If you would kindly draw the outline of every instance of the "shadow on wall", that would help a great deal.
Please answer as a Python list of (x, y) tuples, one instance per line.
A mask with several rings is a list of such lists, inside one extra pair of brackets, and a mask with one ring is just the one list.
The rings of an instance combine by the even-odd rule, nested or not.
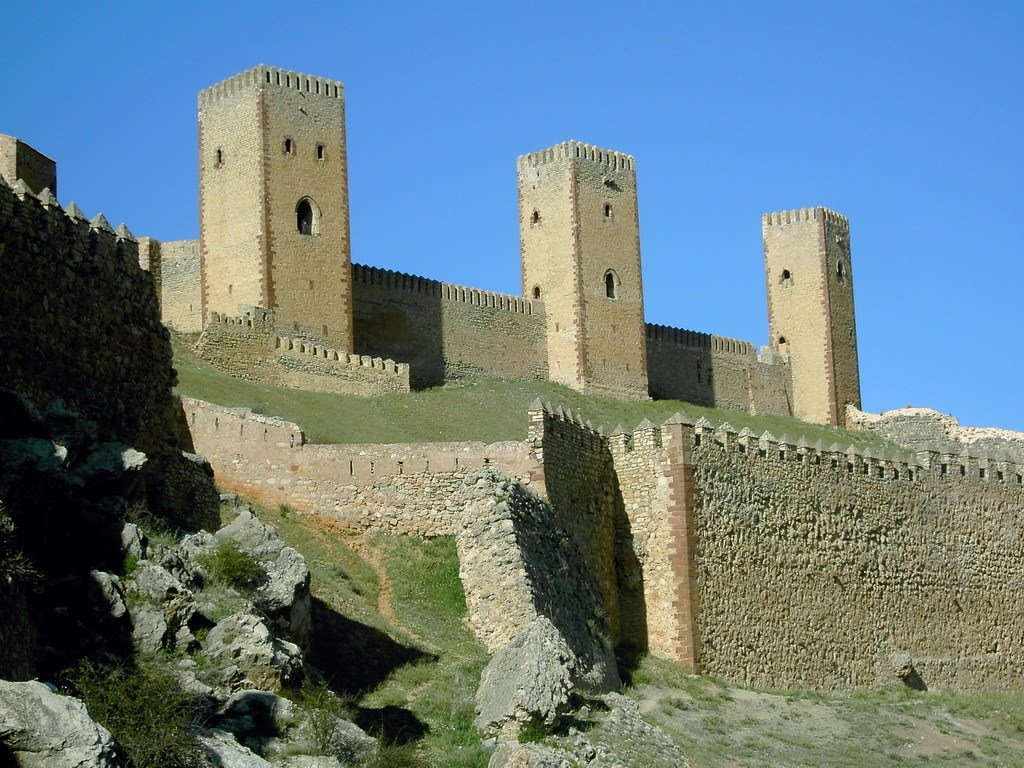
[[(445, 359), (443, 345), (442, 299), (439, 293), (433, 290), (433, 281), (388, 273), (376, 274), (378, 270), (366, 270), (366, 281), (353, 280), (353, 345), (358, 354), (396, 360), (410, 365), (410, 385), (414, 390), (443, 384), (445, 379)], [(385, 279), (406, 281), (400, 289), (387, 284)], [(381, 282), (373, 282), (374, 276)], [(354, 271), (361, 269), (356, 265)]]

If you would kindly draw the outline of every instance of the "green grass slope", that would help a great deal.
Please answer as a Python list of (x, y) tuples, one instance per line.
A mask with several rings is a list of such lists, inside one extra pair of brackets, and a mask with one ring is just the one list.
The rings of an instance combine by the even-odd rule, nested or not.
[(895, 446), (874, 434), (820, 426), (785, 417), (754, 415), (705, 407), (673, 400), (632, 403), (585, 395), (551, 382), (468, 381), (417, 392), (368, 397), (309, 392), (232, 378), (197, 358), (191, 350), (196, 335), (173, 335), (180, 393), (225, 406), (243, 407), (298, 423), (312, 443), (375, 443), (520, 440), (526, 438), (526, 410), (536, 398), (569, 408), (609, 432), (620, 424), (633, 427), (646, 418), (657, 424), (681, 410), (695, 420), (703, 416), (716, 426), (727, 421), (738, 429), (749, 427), (758, 435), (767, 430), (776, 436), (805, 437), (812, 443), (820, 439), (827, 447), (838, 442), (844, 449), (852, 444), (892, 451)]

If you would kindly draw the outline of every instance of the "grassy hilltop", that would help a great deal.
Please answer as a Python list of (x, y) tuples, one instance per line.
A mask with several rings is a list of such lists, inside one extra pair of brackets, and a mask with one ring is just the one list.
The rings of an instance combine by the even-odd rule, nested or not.
[(196, 357), (191, 348), (198, 336), (174, 334), (173, 338), (180, 393), (225, 406), (243, 407), (298, 423), (312, 443), (373, 443), (522, 440), (526, 437), (528, 405), (537, 398), (569, 408), (608, 433), (620, 424), (630, 429), (646, 418), (657, 424), (681, 410), (695, 420), (703, 415), (716, 426), (727, 421), (738, 429), (749, 427), (758, 435), (767, 430), (777, 437), (806, 438), (812, 444), (820, 438), (827, 447), (838, 442), (844, 449), (852, 443), (877, 449), (895, 450), (895, 446), (873, 433), (856, 432), (806, 423), (792, 418), (728, 411), (672, 400), (633, 403), (585, 395), (552, 382), (467, 381), (412, 393), (396, 393), (374, 397), (309, 392), (232, 378)]

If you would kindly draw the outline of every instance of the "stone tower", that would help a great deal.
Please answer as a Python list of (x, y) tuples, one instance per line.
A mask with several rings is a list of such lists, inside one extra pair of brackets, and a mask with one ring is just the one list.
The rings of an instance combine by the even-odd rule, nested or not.
[(647, 399), (648, 389), (644, 313), (641, 274), (635, 161), (631, 156), (571, 141), (517, 159), (523, 292), (526, 298), (542, 301), (546, 315), (547, 353), (550, 379), (587, 393), (633, 399)]
[(845, 405), (851, 404), (859, 408), (861, 404), (853, 293), (849, 222), (845, 217), (822, 207), (765, 214), (762, 219), (771, 345), (790, 361), (794, 416), (816, 423), (842, 425), (845, 421)]
[(237, 315), (239, 305), (259, 305), (273, 310), (276, 324), (289, 332), (325, 341), (337, 349), (352, 350), (352, 305), (344, 89), (341, 83), (259, 65), (199, 93), (201, 266), (203, 286), (203, 318), (211, 311)]

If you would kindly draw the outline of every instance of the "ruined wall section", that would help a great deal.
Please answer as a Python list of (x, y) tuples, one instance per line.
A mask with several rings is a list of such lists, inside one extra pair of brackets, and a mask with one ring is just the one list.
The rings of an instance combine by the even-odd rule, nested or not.
[(954, 417), (929, 408), (911, 408), (897, 409), (877, 414), (863, 412), (851, 406), (847, 408), (847, 419), (851, 428), (878, 432), (897, 444), (913, 449), (934, 448), (942, 452), (957, 453), (966, 452), (975, 455), (985, 455), (997, 459), (1003, 458), (1024, 465), (1024, 433), (1000, 428), (965, 427)]
[(196, 449), (208, 457), (215, 470), (218, 484), (269, 505), (288, 504), (299, 511), (320, 514), (334, 519), (340, 528), (355, 530), (379, 529), (391, 532), (431, 536), (455, 534), (461, 525), (460, 487), (469, 472), (486, 467), (497, 468), (527, 485), (539, 470), (527, 444), (519, 441), (488, 444), (476, 442), (455, 443), (318, 445), (307, 443), (296, 424), (242, 410), (225, 408), (190, 398), (182, 398), (186, 419)]
[(58, 195), (56, 162), (15, 137), (0, 133), (0, 176), (13, 186), (18, 180), (22, 180), (33, 193), (39, 193), (48, 188), (54, 196)]
[(319, 342), (278, 335), (273, 312), (257, 307), (243, 307), (245, 314), (238, 316), (226, 316), (213, 311), (197, 345), (198, 356), (233, 376), (266, 383), (314, 391), (362, 395), (373, 395), (410, 391), (409, 366), (391, 360), (351, 354)]
[(412, 386), (420, 388), (471, 377), (517, 380), (543, 380), (547, 378), (547, 362), (544, 345), (544, 316), (542, 303), (514, 296), (476, 289), (356, 264), (352, 269), (354, 300), (354, 330), (356, 350), (362, 355), (384, 356), (410, 363)]
[(840, 451), (743, 433), (698, 427), (694, 427), (693, 470), (698, 497), (696, 562), (702, 670), (749, 685), (839, 689), (897, 682), (890, 662), (896, 652), (909, 652), (914, 669), (929, 687), (960, 689), (1020, 689), (1019, 670), (1024, 659), (1024, 621), (1017, 607), (1024, 596), (1024, 572), (1018, 555), (1024, 545), (1024, 490), (1020, 466), (964, 456), (923, 452), (914, 457), (875, 457), (868, 451)]
[(761, 354), (749, 342), (661, 325), (646, 324), (648, 370), (651, 396), (661, 399), (677, 399), (698, 404), (731, 410), (791, 416), (789, 368), (784, 359), (768, 350)]

